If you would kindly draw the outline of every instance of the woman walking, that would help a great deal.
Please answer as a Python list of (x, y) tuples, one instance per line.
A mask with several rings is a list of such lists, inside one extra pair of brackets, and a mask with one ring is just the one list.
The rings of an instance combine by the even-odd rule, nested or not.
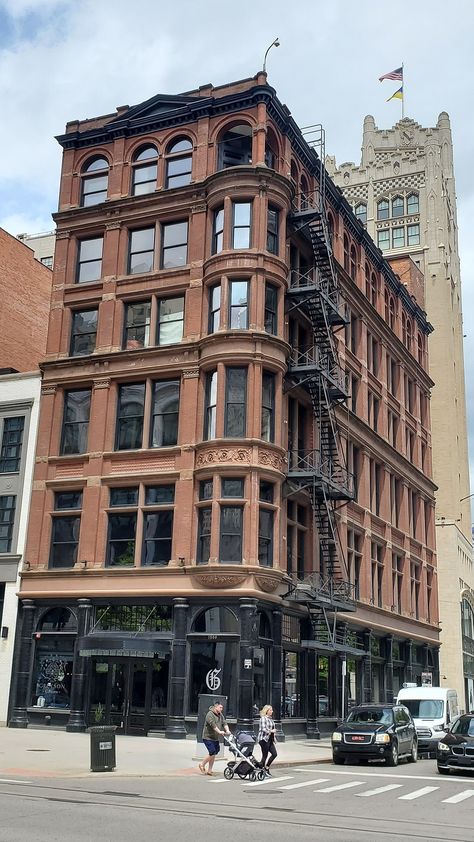
[[(261, 761), (262, 767), (265, 771), (267, 776), (272, 777), (269, 769), (270, 765), (277, 756), (277, 751), (275, 745), (275, 724), (273, 718), (273, 709), (271, 705), (265, 705), (260, 712), (260, 719), (259, 726), (258, 741), (262, 751), (262, 759)], [(266, 758), (270, 755), (269, 759)]]

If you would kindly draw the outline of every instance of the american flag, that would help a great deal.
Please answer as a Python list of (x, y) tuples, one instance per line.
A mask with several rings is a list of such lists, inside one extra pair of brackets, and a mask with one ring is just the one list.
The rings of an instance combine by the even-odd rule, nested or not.
[(382, 81), (386, 79), (391, 80), (396, 80), (403, 81), (403, 66), (396, 69), (379, 77), (379, 81)]

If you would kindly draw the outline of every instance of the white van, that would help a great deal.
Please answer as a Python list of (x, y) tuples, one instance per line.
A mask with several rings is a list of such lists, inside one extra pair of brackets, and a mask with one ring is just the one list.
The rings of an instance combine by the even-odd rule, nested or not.
[(445, 736), (446, 729), (459, 714), (457, 691), (449, 688), (408, 686), (400, 689), (397, 698), (397, 703), (406, 706), (410, 712), (414, 720), (418, 738), (418, 749), (420, 753), (435, 752), (439, 740)]

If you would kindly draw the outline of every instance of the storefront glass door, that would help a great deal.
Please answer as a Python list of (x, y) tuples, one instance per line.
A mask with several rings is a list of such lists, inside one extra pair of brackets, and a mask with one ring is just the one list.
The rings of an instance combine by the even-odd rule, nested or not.
[(104, 660), (94, 659), (92, 666), (92, 677), (89, 724), (109, 723), (115, 725), (120, 733), (139, 735), (146, 735), (151, 726), (161, 724), (157, 719), (159, 714), (163, 722), (166, 716), (168, 663), (153, 660), (113, 659), (109, 658)]

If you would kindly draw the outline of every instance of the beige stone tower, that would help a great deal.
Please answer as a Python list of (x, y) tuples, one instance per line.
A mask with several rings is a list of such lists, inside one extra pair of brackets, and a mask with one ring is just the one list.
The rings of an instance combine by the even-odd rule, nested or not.
[(462, 307), (452, 140), (449, 115), (442, 111), (434, 128), (424, 128), (410, 118), (401, 119), (392, 129), (377, 129), (372, 115), (364, 119), (361, 165), (346, 163), (337, 167), (334, 158), (327, 159), (328, 170), (385, 256), (390, 259), (409, 255), (425, 275), (425, 305), (428, 317), (435, 329), (430, 342), (430, 374), (435, 383), (431, 400), (433, 457), (433, 476), (438, 487), (436, 526), (440, 615), (442, 628), (441, 667), (441, 684), (457, 688), (462, 709), (470, 708), (470, 699), (474, 699), (474, 642), (469, 631), (474, 603), (474, 579), (469, 492), (469, 478), (463, 348)]

